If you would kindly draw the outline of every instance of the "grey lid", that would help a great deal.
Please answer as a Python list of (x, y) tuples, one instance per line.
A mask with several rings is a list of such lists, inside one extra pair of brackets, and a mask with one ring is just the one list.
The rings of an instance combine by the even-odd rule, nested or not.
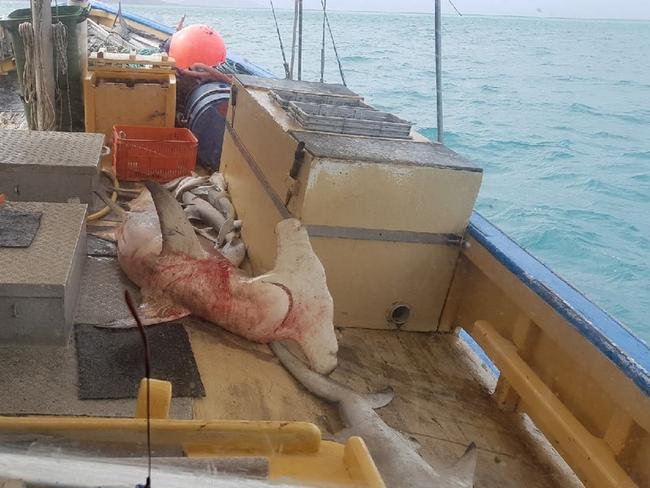
[(44, 168), (64, 168), (68, 171), (76, 173), (91, 174), (97, 173), (99, 169), (102, 147), (104, 143), (104, 134), (17, 130), (0, 130), (0, 165), (15, 166), (32, 165)]
[(235, 77), (246, 87), (269, 89), (278, 89), (309, 93), (359, 97), (358, 95), (343, 85), (339, 84), (330, 84), (315, 82), (300, 81), (274, 78), (260, 77), (239, 74)]
[(360, 161), (406, 165), (433, 167), (482, 173), (482, 169), (474, 165), (463, 157), (443, 145), (437, 143), (409, 141), (394, 139), (383, 139), (343, 135), (329, 133), (302, 131), (290, 131), (297, 141), (305, 143), (305, 149), (314, 156), (320, 158), (329, 158), (352, 161)]
[(41, 224), (31, 245), (26, 248), (0, 248), (0, 296), (61, 296), (72, 266), (75, 252), (83, 229), (87, 208), (84, 204), (26, 202), (7, 202), (6, 206), (10, 209), (42, 212)]

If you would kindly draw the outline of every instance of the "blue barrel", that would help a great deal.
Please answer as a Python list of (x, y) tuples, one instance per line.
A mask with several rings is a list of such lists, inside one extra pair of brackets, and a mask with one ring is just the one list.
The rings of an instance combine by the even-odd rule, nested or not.
[(220, 82), (212, 82), (197, 87), (189, 96), (185, 104), (186, 110), (185, 115), (187, 126), (198, 139), (198, 162), (202, 165), (217, 170), (219, 169), (226, 118), (230, 96), (230, 86)]

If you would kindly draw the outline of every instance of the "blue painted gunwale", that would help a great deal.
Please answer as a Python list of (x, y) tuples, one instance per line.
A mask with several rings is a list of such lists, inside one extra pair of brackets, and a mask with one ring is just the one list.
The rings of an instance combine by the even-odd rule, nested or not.
[(650, 396), (650, 347), (623, 325), (612, 317), (517, 244), (503, 232), (474, 210), (470, 220), (467, 233), (488, 250), (491, 254), (523, 283), (563, 317), (586, 339), (608, 358), (648, 396)]
[[(237, 66), (244, 74), (265, 77), (276, 77), (273, 73), (258, 66), (250, 62), (242, 56), (228, 53), (227, 58), (228, 64)], [(130, 20), (146, 26), (170, 36), (174, 34), (175, 29), (139, 15), (122, 10), (122, 15), (126, 20)], [(97, 1), (92, 1), (88, 3), (94, 9), (112, 14), (117, 14), (119, 8)]]

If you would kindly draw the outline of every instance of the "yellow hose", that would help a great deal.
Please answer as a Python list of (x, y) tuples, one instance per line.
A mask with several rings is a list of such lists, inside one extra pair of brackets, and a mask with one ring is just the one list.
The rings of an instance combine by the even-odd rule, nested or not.
[[(87, 222), (90, 222), (102, 219), (112, 212), (110, 206), (105, 206), (104, 208), (94, 213), (87, 216)], [(114, 189), (110, 199), (114, 202), (116, 202), (118, 196), (117, 191), (119, 188), (119, 183), (115, 175), (108, 171), (102, 169), (102, 174), (107, 175), (112, 182)]]

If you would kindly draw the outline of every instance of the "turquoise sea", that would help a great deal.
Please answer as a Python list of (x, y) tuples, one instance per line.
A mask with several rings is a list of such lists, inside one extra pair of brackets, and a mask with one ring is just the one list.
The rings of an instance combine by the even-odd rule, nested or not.
[[(479, 211), (578, 289), (650, 343), (650, 107), (650, 21), (582, 20), (473, 16), (445, 16), (443, 20), (445, 136), (448, 145), (484, 168), (484, 181), (477, 206)], [(433, 16), (421, 14), (331, 13), (330, 19), (349, 86), (375, 106), (415, 122), (422, 133), (434, 139), (436, 114), (434, 93)], [(215, 9), (191, 7), (133, 5), (125, 8), (173, 26), (184, 12), (188, 23), (208, 23), (221, 32), (230, 50), (281, 75), (284, 71), (271, 9)], [(303, 79), (317, 80), (320, 67), (321, 13), (305, 11)], [(286, 49), (290, 46), (292, 12), (283, 10), (277, 12)], [(328, 43), (326, 81), (340, 81), (332, 49)], [(0, 15), (25, 3), (0, 1)]]

